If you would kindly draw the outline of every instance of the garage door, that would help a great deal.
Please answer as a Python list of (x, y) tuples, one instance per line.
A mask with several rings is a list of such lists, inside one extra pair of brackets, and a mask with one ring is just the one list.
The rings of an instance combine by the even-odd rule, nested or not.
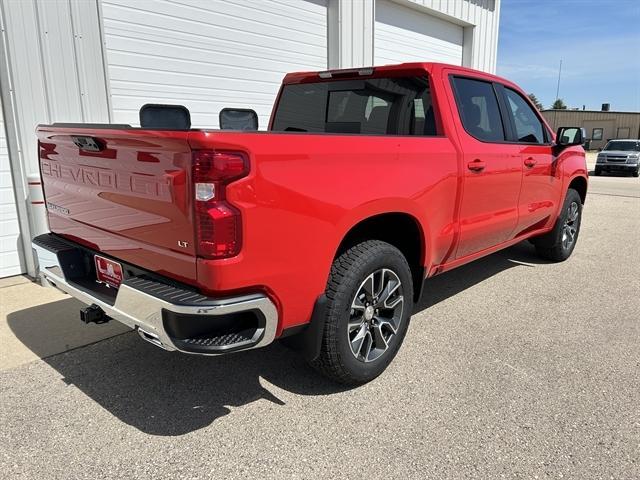
[(379, 65), (418, 61), (430, 61), (462, 65), (463, 27), (411, 8), (396, 4), (386, 0), (378, 0), (376, 4), (375, 19), (374, 64)]
[(286, 72), (301, 70), (321, 70), (327, 68), (327, 17), (326, 0), (140, 0), (102, 0), (107, 63), (114, 122), (138, 124), (138, 109), (145, 103), (180, 103), (190, 108), (193, 126), (217, 128), (219, 110), (224, 107), (253, 108), (259, 114), (260, 128), (265, 128), (281, 81)]
[(10, 165), (7, 146), (5, 127), (2, 114), (2, 107), (0, 104), (0, 278), (24, 273), (20, 260), (20, 233), (18, 220)]

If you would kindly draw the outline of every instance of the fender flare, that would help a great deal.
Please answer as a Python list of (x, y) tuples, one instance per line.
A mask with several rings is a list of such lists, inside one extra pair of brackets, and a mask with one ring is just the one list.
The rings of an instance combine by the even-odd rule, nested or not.
[(430, 261), (429, 239), (431, 234), (429, 224), (423, 212), (417, 205), (412, 202), (402, 198), (387, 198), (376, 200), (349, 210), (336, 226), (336, 232), (338, 232), (333, 242), (334, 248), (334, 259), (340, 246), (349, 233), (358, 225), (367, 220), (380, 215), (391, 214), (396, 214), (405, 215), (412, 218), (415, 222), (422, 236), (422, 250), (421, 255), (423, 266), (428, 265)]

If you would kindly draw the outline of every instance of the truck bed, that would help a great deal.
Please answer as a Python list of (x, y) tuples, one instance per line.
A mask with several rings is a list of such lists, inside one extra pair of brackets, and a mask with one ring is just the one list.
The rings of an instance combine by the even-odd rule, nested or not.
[[(303, 323), (309, 318), (317, 292), (324, 290), (325, 277), (342, 235), (361, 218), (391, 211), (407, 212), (427, 223), (420, 205), (435, 204), (429, 223), (435, 240), (428, 253), (437, 263), (451, 251), (455, 232), (449, 227), (456, 206), (458, 165), (457, 154), (450, 140), (444, 137), (406, 137), (300, 133), (148, 130), (128, 127), (97, 128), (84, 125), (42, 125), (38, 127), (43, 184), (51, 231), (110, 257), (191, 285), (206, 295), (270, 289), (280, 298), (297, 298), (283, 307), (281, 328)], [(249, 175), (228, 185), (225, 199), (242, 213), (242, 250), (236, 257), (220, 260), (201, 258), (195, 253), (194, 196), (191, 166), (193, 152), (205, 150), (244, 152), (250, 161)], [(104, 147), (99, 152), (85, 152), (73, 142), (78, 137), (93, 137)], [(433, 154), (425, 158), (425, 145)]]

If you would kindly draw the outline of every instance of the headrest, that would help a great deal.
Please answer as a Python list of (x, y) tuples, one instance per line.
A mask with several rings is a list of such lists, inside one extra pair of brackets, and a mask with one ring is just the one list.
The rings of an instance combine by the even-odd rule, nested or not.
[(468, 101), (463, 107), (465, 117), (469, 125), (475, 126), (479, 126), (482, 117), (482, 113), (480, 107), (474, 103)]
[(139, 114), (141, 127), (148, 129), (161, 129), (184, 130), (189, 130), (191, 126), (190, 112), (187, 108), (181, 105), (145, 104), (140, 110)]
[(372, 108), (367, 121), (367, 130), (372, 130), (376, 133), (386, 133), (388, 120), (389, 107), (385, 106), (377, 106)]

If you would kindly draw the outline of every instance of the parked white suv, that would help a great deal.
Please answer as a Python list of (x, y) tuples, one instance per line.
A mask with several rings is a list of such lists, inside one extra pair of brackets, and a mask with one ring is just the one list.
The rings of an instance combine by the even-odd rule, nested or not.
[(634, 177), (640, 176), (640, 140), (636, 139), (618, 139), (614, 140), (610, 140), (598, 155), (594, 174), (598, 177), (602, 172), (617, 171), (631, 172)]

